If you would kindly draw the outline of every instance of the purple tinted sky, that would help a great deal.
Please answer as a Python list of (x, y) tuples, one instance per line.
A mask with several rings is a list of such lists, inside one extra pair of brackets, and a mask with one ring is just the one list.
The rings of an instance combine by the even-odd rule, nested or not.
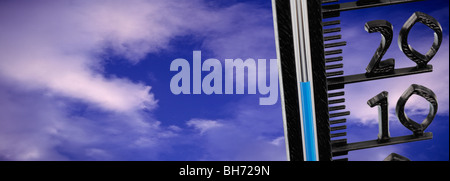
[[(249, 58), (276, 58), (271, 4), (269, 0), (237, 0), (222, 2), (195, 0), (168, 1), (156, 0), (108, 1), (0, 1), (0, 160), (286, 160), (280, 100), (273, 106), (259, 106), (259, 95), (173, 95), (170, 90), (169, 81), (175, 73), (169, 71), (170, 63), (177, 58), (184, 58), (192, 62), (192, 50), (202, 50), (202, 59)], [(370, 12), (364, 10), (342, 13), (341, 18), (344, 38), (349, 44), (344, 50), (346, 74), (361, 73), (378, 45), (379, 36), (366, 33), (363, 28), (366, 21), (377, 19), (388, 19), (394, 26), (396, 35), (406, 19), (415, 11), (422, 11), (435, 17), (444, 27), (444, 43), (432, 63), (435, 67), (434, 72), (424, 75), (372, 82), (346, 87), (348, 108), (352, 113), (348, 126), (354, 132), (349, 132), (348, 140), (353, 141), (375, 139), (377, 132), (377, 111), (366, 105), (366, 101), (387, 87), (390, 94), (391, 113), (400, 94), (412, 83), (424, 84), (434, 90), (439, 98), (439, 115), (428, 129), (435, 135), (433, 140), (354, 152), (349, 155), (350, 160), (381, 160), (393, 151), (415, 160), (448, 160), (448, 1), (432, 0), (433, 3), (425, 2), (379, 8)], [(431, 33), (425, 28), (418, 26), (411, 32), (422, 38), (410, 40), (415, 48), (426, 51), (428, 44), (422, 46), (419, 42), (431, 43), (430, 38)], [(414, 66), (399, 50), (395, 40), (385, 57), (397, 58), (397, 67)], [(419, 99), (414, 99), (418, 106), (408, 103), (408, 114), (420, 120), (428, 105)], [(391, 135), (396, 136), (410, 133), (391, 115)]]

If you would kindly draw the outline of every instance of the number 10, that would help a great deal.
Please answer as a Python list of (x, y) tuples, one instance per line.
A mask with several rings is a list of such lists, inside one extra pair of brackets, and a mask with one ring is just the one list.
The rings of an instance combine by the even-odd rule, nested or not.
[[(435, 94), (432, 90), (421, 85), (412, 84), (402, 95), (397, 102), (396, 109), (396, 114), (400, 122), (407, 128), (412, 131), (415, 136), (422, 136), (426, 128), (430, 125), (437, 113), (438, 105), (437, 98)], [(367, 102), (370, 107), (379, 106), (379, 129), (378, 142), (387, 142), (390, 138), (389, 132), (388, 113), (388, 92), (384, 91), (369, 100)], [(424, 98), (430, 103), (429, 113), (427, 117), (420, 124), (409, 118), (404, 111), (405, 105), (408, 100), (413, 94), (415, 94)]]

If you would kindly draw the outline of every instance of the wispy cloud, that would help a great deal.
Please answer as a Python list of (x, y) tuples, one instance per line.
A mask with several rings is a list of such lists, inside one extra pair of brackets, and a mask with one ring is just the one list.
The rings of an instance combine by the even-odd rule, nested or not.
[[(188, 137), (195, 140), (195, 145), (202, 148), (202, 152), (201, 160), (236, 160), (240, 161), (247, 160), (286, 160), (284, 137), (281, 113), (281, 109), (279, 105), (275, 106), (260, 106), (256, 104), (249, 104), (254, 100), (246, 98), (238, 102), (224, 106), (224, 111), (230, 111), (231, 117), (226, 119), (216, 120), (210, 120), (194, 119), (197, 125), (208, 125), (207, 128), (214, 127), (209, 131), (205, 131)], [(192, 119), (186, 124), (193, 124)], [(221, 126), (216, 126), (218, 124)]]
[(151, 87), (142, 83), (132, 82), (124, 78), (108, 78), (103, 75), (102, 62), (107, 52), (124, 57), (133, 62), (139, 61), (146, 53), (154, 52), (165, 46), (175, 32), (169, 30), (178, 28), (162, 26), (159, 22), (164, 16), (156, 10), (164, 3), (140, 1), (127, 2), (121, 1), (76, 1), (47, 1), (21, 2), (5, 1), (0, 7), (2, 12), (0, 36), (2, 40), (0, 44), (1, 54), (0, 70), (2, 77), (14, 81), (31, 89), (43, 89), (56, 94), (81, 100), (87, 102), (105, 110), (118, 111), (131, 111), (144, 108), (151, 109), (157, 105), (157, 101), (150, 92)]
[(129, 160), (135, 158), (128, 156), (128, 152), (132, 150), (136, 151), (147, 150), (147, 154), (142, 153), (137, 155), (142, 159), (152, 160), (157, 158), (160, 148), (165, 146), (160, 143), (176, 135), (176, 131), (160, 126), (160, 122), (151, 117), (141, 113), (126, 114), (118, 113), (100, 112), (86, 106), (81, 106), (68, 99), (54, 96), (47, 94), (43, 91), (32, 92), (1, 82), (0, 97), (0, 112), (2, 116), (0, 120), (0, 159), (5, 160)]
[(190, 120), (186, 123), (188, 127), (189, 126), (193, 127), (196, 129), (200, 130), (200, 134), (202, 134), (209, 130), (216, 128), (223, 126), (222, 125), (219, 121), (211, 120), (195, 119), (191, 119), (193, 120)]

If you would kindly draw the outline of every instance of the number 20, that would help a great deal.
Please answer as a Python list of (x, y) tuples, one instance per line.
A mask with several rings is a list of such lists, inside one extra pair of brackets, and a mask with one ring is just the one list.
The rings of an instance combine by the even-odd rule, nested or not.
[[(400, 31), (398, 40), (398, 44), (400, 49), (409, 59), (413, 61), (417, 64), (417, 68), (425, 68), (427, 64), (434, 56), (437, 52), (441, 45), (443, 35), (442, 28), (440, 24), (436, 19), (431, 16), (421, 12), (415, 12), (405, 23)], [(393, 27), (389, 21), (383, 20), (376, 20), (365, 23), (365, 30), (370, 33), (378, 32), (382, 35), (382, 39), (380, 44), (366, 69), (366, 74), (373, 75), (373, 74), (388, 73), (394, 71), (395, 61), (393, 58), (381, 61), (382, 58), (386, 52), (392, 42), (393, 36)], [(408, 36), (411, 29), (417, 22), (419, 22), (425, 25), (434, 31), (434, 41), (432, 46), (426, 54), (424, 55), (420, 53), (413, 48), (408, 43)]]

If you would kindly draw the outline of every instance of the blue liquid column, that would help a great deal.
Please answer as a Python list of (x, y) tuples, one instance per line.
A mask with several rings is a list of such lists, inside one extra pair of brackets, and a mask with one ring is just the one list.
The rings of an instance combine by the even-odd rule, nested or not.
[(303, 133), (305, 144), (305, 155), (306, 161), (318, 161), (317, 156), (316, 141), (314, 121), (313, 114), (314, 114), (312, 106), (311, 87), (311, 86), (310, 82), (300, 82), (301, 96), (302, 118), (303, 129)]

